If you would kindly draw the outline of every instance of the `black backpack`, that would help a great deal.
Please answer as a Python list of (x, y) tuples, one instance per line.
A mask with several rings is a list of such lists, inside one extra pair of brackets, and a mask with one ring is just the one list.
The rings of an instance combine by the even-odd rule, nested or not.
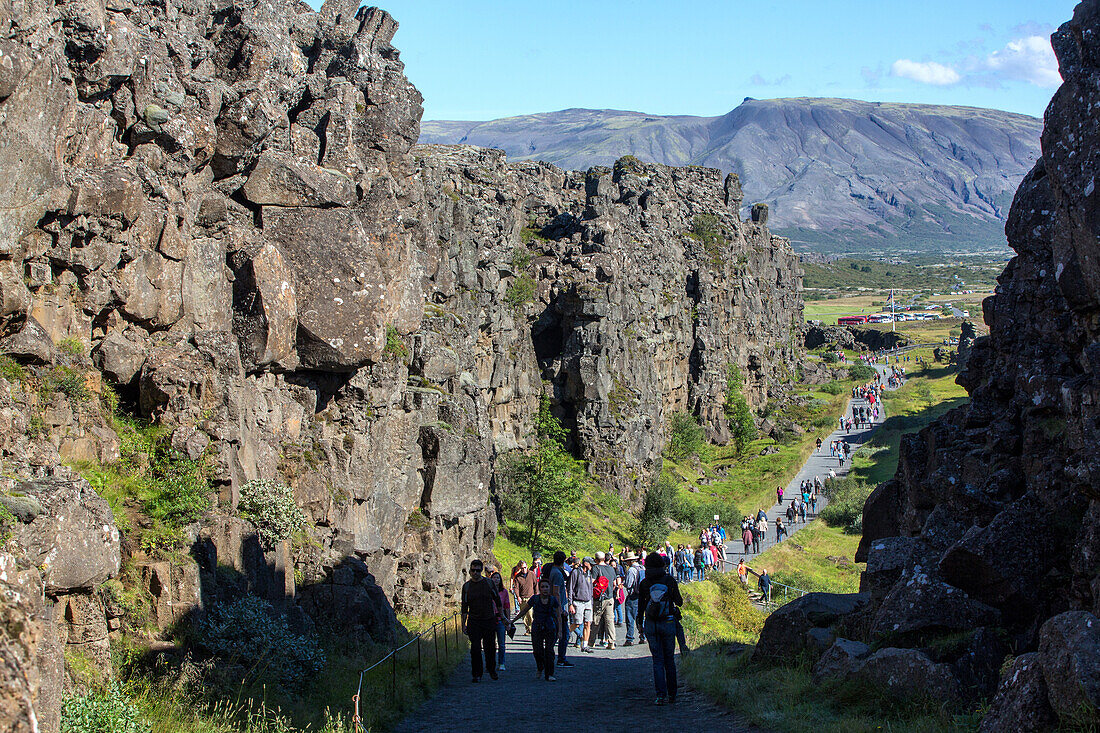
[(675, 620), (675, 605), (671, 599), (670, 588), (667, 577), (652, 584), (649, 589), (650, 599), (646, 607), (645, 614), (646, 619), (658, 623), (667, 622)]

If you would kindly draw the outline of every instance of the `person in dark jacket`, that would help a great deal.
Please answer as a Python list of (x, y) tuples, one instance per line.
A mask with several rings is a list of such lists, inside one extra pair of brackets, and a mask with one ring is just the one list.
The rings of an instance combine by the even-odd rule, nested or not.
[[(482, 575), (484, 567), (481, 560), (476, 559), (471, 562), (470, 569), (471, 579), (462, 585), (460, 611), (463, 632), (469, 637), (471, 645), (471, 660), (472, 682), (479, 682), (486, 669), (491, 679), (498, 679), (496, 668), (496, 634), (499, 616), (501, 612), (499, 596), (490, 581)], [(482, 659), (482, 652), (484, 656), (484, 665)]]
[(645, 557), (645, 577), (639, 586), (639, 614), (644, 620), (643, 624), (653, 660), (657, 705), (676, 702), (677, 676), (675, 662), (676, 631), (678, 608), (684, 603), (675, 579), (668, 573), (664, 560), (656, 554)]
[(770, 602), (770, 596), (771, 580), (766, 569), (762, 569), (760, 573), (758, 581), (759, 589), (763, 597), (763, 602), (766, 603)]

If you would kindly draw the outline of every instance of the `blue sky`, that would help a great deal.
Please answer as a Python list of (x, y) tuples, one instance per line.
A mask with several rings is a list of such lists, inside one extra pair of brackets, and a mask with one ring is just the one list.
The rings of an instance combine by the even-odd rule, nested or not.
[(576, 107), (626, 109), (658, 114), (722, 115), (747, 97), (834, 96), (869, 100), (974, 105), (1040, 116), (1059, 82), (1048, 35), (1071, 15), (1076, 0), (925, 0), (918, 2), (847, 0), (685, 0), (676, 4), (651, 0), (570, 0), (547, 2), (468, 0), (378, 0), (401, 24), (394, 43), (401, 51), (407, 75), (425, 96), (425, 119), (483, 119)]

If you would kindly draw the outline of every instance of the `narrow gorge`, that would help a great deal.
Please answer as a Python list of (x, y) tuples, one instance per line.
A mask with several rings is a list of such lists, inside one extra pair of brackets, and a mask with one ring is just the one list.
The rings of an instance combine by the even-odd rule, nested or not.
[[(56, 730), (73, 654), (110, 674), (110, 649), (134, 592), (151, 608), (150, 642), (201, 619), (209, 607), (248, 594), (264, 599), (295, 628), (323, 627), (380, 642), (393, 638), (397, 614), (432, 615), (452, 604), (469, 558), (491, 556), (498, 520), (498, 462), (508, 451), (528, 446), (542, 395), (569, 432), (568, 447), (604, 488), (635, 508), (660, 468), (667, 418), (676, 411), (694, 412), (715, 442), (730, 439), (723, 409), (730, 366), (740, 369), (751, 406), (762, 406), (795, 377), (802, 351), (801, 269), (787, 241), (768, 233), (766, 206), (742, 222), (739, 178), (706, 168), (670, 168), (623, 157), (612, 167), (571, 173), (543, 163), (508, 163), (501, 152), (465, 146), (417, 146), (422, 98), (406, 78), (392, 39), (398, 24), (382, 10), (329, 0), (316, 13), (303, 3), (110, 0), (0, 2), (0, 179), (0, 454), (5, 544), (0, 556), (0, 727), (12, 731)], [(208, 502), (169, 509), (170, 517), (194, 517), (174, 533), (136, 499), (112, 508), (101, 498), (120, 463), (183, 481), (194, 466), (211, 488)], [(239, 510), (243, 486), (287, 485), (306, 522), (294, 540), (269, 541)]]

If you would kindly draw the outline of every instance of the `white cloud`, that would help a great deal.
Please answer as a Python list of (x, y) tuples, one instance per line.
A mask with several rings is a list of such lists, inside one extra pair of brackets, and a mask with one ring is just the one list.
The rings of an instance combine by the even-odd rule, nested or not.
[(936, 86), (947, 86), (961, 83), (966, 85), (999, 88), (1006, 82), (1025, 82), (1043, 88), (1055, 88), (1061, 84), (1057, 61), (1049, 39), (1041, 35), (1027, 35), (1010, 41), (1002, 48), (987, 55), (972, 55), (952, 65), (931, 61), (918, 62), (907, 59), (898, 59), (891, 67), (890, 75)]
[(1056, 88), (1061, 82), (1057, 60), (1048, 39), (1038, 34), (1010, 41), (1004, 48), (994, 52), (984, 61), (984, 68), (1001, 79), (1024, 81), (1043, 88)]
[(792, 77), (789, 73), (782, 76), (771, 79), (765, 77), (759, 73), (755, 73), (749, 80), (749, 83), (754, 86), (781, 86), (790, 82)]
[(954, 68), (935, 62), (917, 62), (907, 59), (899, 59), (891, 66), (891, 75), (906, 78), (925, 84), (944, 86), (958, 83), (962, 77)]

